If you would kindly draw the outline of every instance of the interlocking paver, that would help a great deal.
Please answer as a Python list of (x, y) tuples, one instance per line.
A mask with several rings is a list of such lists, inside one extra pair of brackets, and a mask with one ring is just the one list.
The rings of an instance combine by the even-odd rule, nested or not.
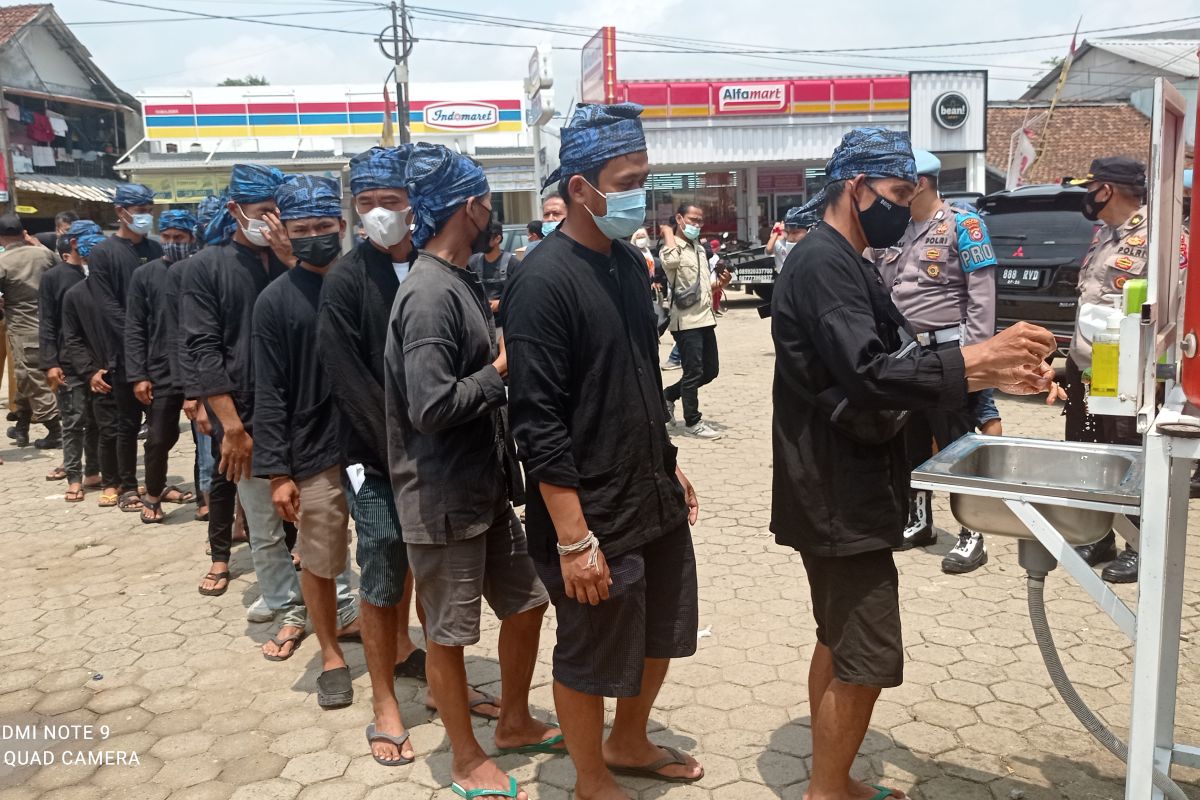
[[(247, 550), (235, 549), (233, 584), (223, 599), (201, 599), (193, 588), (203, 566), (204, 529), (182, 507), (165, 526), (137, 526), (135, 516), (47, 499), (42, 476), (52, 455), (7, 449), (0, 473), (0, 518), (17, 522), (0, 532), (5, 561), (0, 570), (0, 722), (45, 712), (110, 727), (110, 748), (138, 751), (141, 767), (47, 768), (13, 787), (0, 772), (0, 800), (82, 797), (118, 800), (321, 800), (447, 800), (450, 763), (444, 729), (422, 704), (423, 689), (410, 680), (396, 687), (420, 759), (410, 767), (384, 769), (371, 760), (362, 730), (372, 714), (360, 647), (345, 648), (355, 676), (357, 704), (343, 712), (320, 712), (312, 695), (320, 661), (313, 641), (288, 663), (267, 664), (257, 650), (273, 626), (246, 624), (243, 607), (258, 596)], [(806, 664), (816, 642), (808, 590), (798, 555), (775, 545), (770, 532), (770, 328), (737, 295), (719, 330), (723, 374), (701, 394), (705, 415), (728, 426), (726, 438), (708, 444), (680, 438), (680, 462), (700, 491), (702, 512), (694, 534), (699, 570), (701, 627), (709, 631), (694, 657), (674, 665), (652, 718), (653, 738), (698, 754), (708, 773), (696, 786), (666, 786), (635, 778), (621, 781), (640, 800), (801, 800), (812, 759)], [(1014, 541), (989, 536), (990, 565), (969, 576), (943, 576), (938, 564), (951, 539), (943, 534), (939, 547), (897, 554), (908, 664), (906, 685), (883, 693), (852, 774), (906, 789), (918, 800), (1052, 800), (1120, 797), (1123, 768), (1085, 733), (1053, 690), (1031, 635)], [(1131, 648), (1104, 614), (1059, 569), (1047, 585), (1048, 613), (1064, 662), (1081, 695), (1113, 726), (1127, 727)], [(1191, 580), (1185, 599), (1178, 722), (1180, 740), (1200, 742), (1200, 643), (1200, 587)], [(507, 757), (499, 761), (525, 784), (532, 800), (566, 800), (575, 775), (570, 759)], [(1036, 402), (1000, 398), (1007, 432), (1060, 439), (1062, 417)], [(498, 692), (495, 622), (489, 620), (467, 666), (472, 681)], [(544, 717), (552, 712), (549, 673), (552, 623), (548, 620), (531, 697)], [(172, 462), (172, 482), (187, 484), (192, 447), (185, 435)], [(935, 498), (936, 521), (943, 531), (956, 530), (945, 497)], [(1200, 546), (1191, 542), (1188, 568), (1200, 570)], [(492, 727), (476, 720), (481, 741), (490, 748)], [(1136, 587), (1117, 588), (1128, 604), (1136, 599)], [(1175, 770), (1186, 781), (1200, 777), (1195, 770)]]

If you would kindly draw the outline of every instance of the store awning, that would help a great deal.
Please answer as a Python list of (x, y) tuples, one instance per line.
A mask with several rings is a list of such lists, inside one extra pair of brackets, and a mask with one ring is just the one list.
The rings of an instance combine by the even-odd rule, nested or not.
[(39, 175), (25, 175), (17, 174), (15, 182), (18, 197), (25, 193), (36, 193), (59, 196), (88, 202), (111, 203), (117, 187), (124, 183), (114, 179), (67, 176)]

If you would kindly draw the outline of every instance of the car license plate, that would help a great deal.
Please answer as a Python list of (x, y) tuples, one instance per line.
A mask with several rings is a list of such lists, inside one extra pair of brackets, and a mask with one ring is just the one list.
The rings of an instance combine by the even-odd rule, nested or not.
[(1027, 288), (1037, 288), (1041, 285), (1042, 270), (1037, 268), (1003, 268), (1000, 273), (999, 280), (999, 285), (1004, 287)]
[(742, 269), (735, 271), (734, 280), (743, 283), (750, 283), (773, 282), (774, 274), (773, 268), (764, 268)]

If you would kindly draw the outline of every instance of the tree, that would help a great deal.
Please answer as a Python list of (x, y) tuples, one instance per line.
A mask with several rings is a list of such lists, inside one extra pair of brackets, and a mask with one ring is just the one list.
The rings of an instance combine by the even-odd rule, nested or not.
[(265, 86), (269, 85), (269, 81), (262, 75), (247, 74), (244, 78), (227, 78), (217, 85), (222, 87), (235, 86)]

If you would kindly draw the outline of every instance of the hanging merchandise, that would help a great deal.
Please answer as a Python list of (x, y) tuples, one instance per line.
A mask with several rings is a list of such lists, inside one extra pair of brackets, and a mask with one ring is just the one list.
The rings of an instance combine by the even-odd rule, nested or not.
[(8, 119), (19, 122), (21, 118), (21, 108), (15, 101), (9, 100), (4, 102), (5, 108), (5, 114)]
[(51, 142), (55, 137), (55, 133), (49, 119), (45, 114), (39, 112), (34, 114), (33, 122), (28, 125), (27, 134), (33, 141), (45, 143)]
[(34, 167), (47, 167), (52, 168), (56, 166), (53, 148), (46, 146), (37, 145), (32, 147), (32, 161)]
[(28, 125), (34, 122), (34, 111), (21, 107), (20, 112), (20, 123)]
[(46, 115), (49, 120), (52, 129), (55, 135), (59, 137), (67, 137), (69, 128), (66, 118), (62, 115), (56, 112), (47, 110)]
[(54, 149), (56, 163), (57, 162), (73, 162), (73, 159), (69, 152), (66, 148), (56, 147)]
[(34, 172), (34, 166), (31, 158), (23, 153), (14, 149), (12, 152), (12, 165), (14, 173), (22, 173), (26, 174)]

